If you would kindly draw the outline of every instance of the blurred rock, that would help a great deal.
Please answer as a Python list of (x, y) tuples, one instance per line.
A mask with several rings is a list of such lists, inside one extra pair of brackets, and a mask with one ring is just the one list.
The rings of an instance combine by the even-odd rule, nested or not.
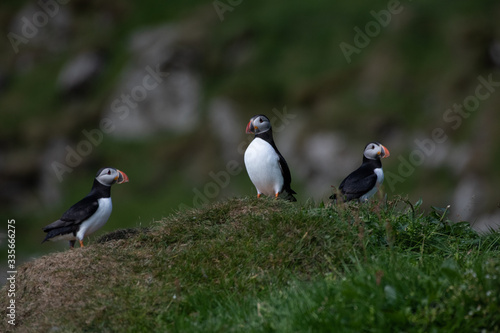
[(236, 106), (229, 100), (224, 98), (216, 98), (210, 102), (208, 109), (208, 115), (212, 133), (216, 136), (219, 141), (220, 148), (224, 161), (236, 160), (241, 161), (241, 155), (238, 151), (239, 144), (246, 141), (242, 140), (246, 125), (245, 120), (240, 119), (237, 115), (238, 114)]
[(472, 149), (471, 145), (467, 143), (455, 145), (450, 149), (449, 155), (446, 160), (446, 163), (450, 169), (454, 171), (455, 175), (462, 174), (470, 160), (472, 155)]
[(111, 119), (115, 126), (112, 135), (124, 138), (143, 138), (162, 131), (168, 131), (176, 133), (184, 133), (193, 130), (200, 120), (200, 107), (201, 89), (200, 74), (196, 71), (195, 60), (196, 49), (188, 43), (183, 43), (182, 30), (172, 25), (166, 25), (148, 30), (142, 30), (132, 35), (130, 48), (131, 60), (120, 79), (119, 84), (109, 103), (109, 108), (105, 111), (103, 116)]
[(42, 204), (49, 207), (56, 206), (60, 203), (62, 198), (61, 183), (58, 179), (53, 169), (52, 164), (55, 161), (63, 161), (65, 157), (65, 148), (69, 142), (59, 138), (51, 141), (48, 144), (40, 159), (40, 166), (38, 190), (39, 197)]
[(328, 196), (332, 193), (332, 185), (337, 187), (342, 179), (352, 170), (357, 167), (361, 160), (361, 148), (358, 152), (354, 148), (350, 149), (344, 137), (339, 134), (331, 132), (325, 132), (321, 133), (316, 133), (311, 135), (306, 138), (303, 144), (303, 148), (304, 156), (302, 160), (303, 162), (301, 166), (306, 175), (307, 181), (306, 187), (308, 192), (314, 194), (315, 198), (318, 199)]
[(453, 221), (473, 221), (476, 216), (475, 214), (483, 208), (481, 204), (483, 198), (481, 194), (484, 187), (478, 177), (472, 174), (463, 175), (454, 192), (450, 215)]
[(500, 212), (496, 212), (496, 213), (481, 215), (476, 221), (471, 221), (471, 224), (474, 229), (479, 232), (484, 233), (495, 231), (498, 231), (500, 228)]
[(298, 149), (301, 136), (307, 128), (307, 124), (305, 120), (299, 116), (302, 113), (298, 110), (290, 110), (285, 111), (297, 118), (289, 120), (287, 124), (282, 121), (278, 121), (283, 111), (274, 108), (273, 111), (264, 113), (270, 120), (273, 127), (273, 133), (275, 142), (277, 146), (289, 165), (290, 169), (291, 169), (292, 179), (302, 178), (305, 173), (307, 168), (304, 164), (303, 157), (303, 153)]
[[(416, 139), (428, 150), (424, 152), (425, 158), (423, 165), (428, 168), (439, 168), (445, 166), (453, 171), (454, 175), (460, 175), (469, 162), (471, 157), (471, 149), (470, 144), (465, 143), (459, 144), (452, 144), (450, 140), (440, 143), (430, 143), (430, 138), (419, 135), (420, 139)], [(423, 151), (423, 148), (416, 146), (414, 141), (413, 144), (414, 148)]]
[(101, 53), (94, 51), (87, 51), (77, 55), (66, 63), (61, 70), (57, 79), (57, 87), (59, 91), (65, 95), (76, 95), (81, 96), (81, 93), (85, 91), (102, 70), (104, 65), (104, 58)]
[(11, 21), (8, 33), (16, 34), (23, 41), (13, 47), (15, 52), (17, 50), (21, 55), (17, 64), (19, 70), (27, 70), (26, 64), (32, 63), (32, 59), (34, 59), (45, 53), (57, 53), (62, 51), (67, 48), (69, 40), (70, 27), (73, 20), (72, 14), (68, 6), (60, 5), (49, 15), (40, 6), (33, 3), (29, 3), (23, 7)]

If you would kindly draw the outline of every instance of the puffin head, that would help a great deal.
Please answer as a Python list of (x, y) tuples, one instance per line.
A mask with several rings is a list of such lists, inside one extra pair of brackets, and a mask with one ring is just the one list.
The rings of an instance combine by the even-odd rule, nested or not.
[(102, 168), (97, 172), (96, 179), (98, 181), (102, 184), (108, 186), (110, 186), (116, 183), (116, 184), (120, 184), (129, 181), (128, 176), (123, 172), (117, 169), (109, 167), (104, 167), (106, 168)]
[(247, 125), (246, 129), (246, 133), (251, 134), (249, 133), (257, 134), (265, 132), (271, 129), (271, 124), (268, 118), (264, 115), (257, 115), (252, 117)]
[(385, 158), (390, 156), (390, 152), (389, 151), (386, 147), (381, 144), (377, 142), (372, 142), (368, 144), (367, 144), (364, 151), (363, 155), (368, 159), (374, 160), (376, 159)]

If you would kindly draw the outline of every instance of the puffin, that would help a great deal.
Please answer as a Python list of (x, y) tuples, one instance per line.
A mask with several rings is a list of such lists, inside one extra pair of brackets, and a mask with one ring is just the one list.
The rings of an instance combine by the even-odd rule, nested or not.
[(272, 129), (270, 120), (264, 115), (260, 114), (252, 117), (246, 127), (246, 133), (256, 135), (247, 148), (244, 154), (244, 163), (249, 177), (256, 189), (258, 199), (262, 195), (279, 197), (289, 201), (297, 201), (293, 194), (297, 194), (291, 187), (291, 174), (287, 163), (274, 143)]
[(111, 186), (114, 184), (121, 184), (129, 181), (128, 176), (123, 172), (117, 169), (110, 167), (106, 167), (99, 170), (93, 182), (92, 188), (89, 194), (69, 208), (58, 220), (44, 227), (43, 231), (47, 233), (46, 238), (41, 242), (51, 241), (68, 240), (72, 250), (77, 239), (80, 243), (80, 247), (84, 247), (83, 241), (84, 237), (96, 231), (106, 223), (112, 211), (112, 203), (110, 195)]
[[(382, 183), (384, 179), (384, 175), (382, 167), (381, 158), (385, 158), (390, 156), (389, 150), (384, 146), (378, 142), (371, 142), (366, 145), (363, 154), (363, 160), (361, 166), (346, 177), (341, 183), (338, 189), (342, 196), (343, 201), (359, 200), (360, 202), (366, 201), (375, 194)], [(333, 194), (329, 199), (337, 200), (337, 194)]]

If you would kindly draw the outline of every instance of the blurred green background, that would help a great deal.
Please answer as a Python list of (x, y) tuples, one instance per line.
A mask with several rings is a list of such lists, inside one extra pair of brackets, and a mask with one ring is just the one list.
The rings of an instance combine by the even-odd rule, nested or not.
[[(391, 157), (383, 161), (386, 178), (384, 189), (388, 196), (407, 195), (413, 203), (422, 197), (425, 206), (451, 207), (454, 220), (468, 220), (482, 231), (500, 221), (499, 199), (500, 130), (500, 91), (481, 89), (490, 94), (463, 117), (451, 109), (475, 94), (482, 79), (500, 82), (500, 4), (497, 0), (469, 1), (282, 1), (241, 0), (125, 1), (1, 1), (0, 18), (3, 33), (0, 42), (0, 195), (2, 220), (16, 219), (18, 260), (24, 260), (68, 247), (65, 242), (39, 245), (44, 236), (41, 228), (57, 219), (69, 207), (88, 193), (98, 168), (111, 165), (126, 172), (131, 182), (112, 187), (114, 209), (108, 224), (91, 238), (119, 228), (144, 226), (175, 211), (230, 197), (256, 195), (244, 169), (242, 151), (250, 139), (244, 129), (251, 115), (262, 113), (274, 118), (275, 141), (290, 166), (299, 201), (326, 201), (332, 188), (360, 164), (364, 145), (377, 140), (390, 149)], [(436, 127), (443, 130), (448, 139), (438, 143), (428, 143)], [(81, 149), (80, 160), (68, 167), (68, 151)], [(153, 71), (169, 73), (155, 81), (145, 77)], [(356, 51), (346, 57), (340, 46), (349, 44)], [(113, 128), (104, 133), (99, 124), (105, 118)], [(429, 144), (424, 155), (415, 140)], [(72, 172), (57, 172), (53, 167), (64, 165)], [(84, 133), (93, 133), (93, 142)], [(403, 169), (410, 163), (414, 170)]]

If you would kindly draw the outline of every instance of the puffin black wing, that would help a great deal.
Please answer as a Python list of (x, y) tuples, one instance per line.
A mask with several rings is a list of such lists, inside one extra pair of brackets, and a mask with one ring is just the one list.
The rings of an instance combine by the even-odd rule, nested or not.
[(339, 189), (344, 196), (346, 201), (354, 200), (359, 198), (366, 193), (376, 185), (377, 176), (369, 166), (370, 165), (363, 164), (361, 167), (354, 171), (345, 178), (341, 183)]
[(98, 201), (95, 197), (87, 196), (72, 206), (62, 215), (61, 220), (68, 221), (72, 221), (76, 224), (79, 224), (87, 219), (94, 214), (97, 210), (99, 205)]
[(292, 189), (291, 188), (291, 174), (288, 166), (287, 163), (281, 154), (278, 151), (279, 159), (279, 164), (284, 180), (283, 186), (283, 190), (284, 198), (291, 201), (296, 201), (296, 198), (292, 195), (297, 193)]
[(42, 242), (47, 240), (56, 236), (70, 233), (78, 231), (79, 225), (91, 216), (97, 211), (98, 207), (98, 202), (96, 199), (89, 196), (87, 196), (72, 206), (64, 213), (60, 219), (42, 228), (44, 232), (48, 232), (45, 238)]

